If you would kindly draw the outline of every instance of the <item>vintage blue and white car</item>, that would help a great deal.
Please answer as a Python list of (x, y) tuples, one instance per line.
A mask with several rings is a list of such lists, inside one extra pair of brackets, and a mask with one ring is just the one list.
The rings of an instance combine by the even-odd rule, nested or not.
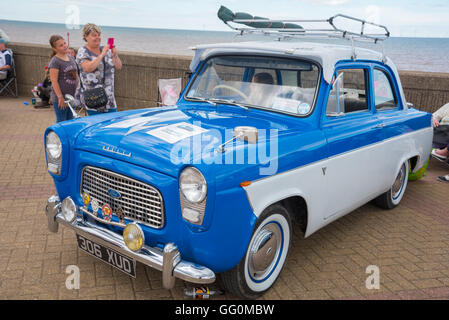
[(49, 198), (46, 211), (50, 231), (57, 232), (59, 224), (74, 230), (80, 248), (134, 277), (137, 262), (161, 270), (164, 288), (172, 288), (176, 277), (200, 285), (214, 282), (217, 274), (221, 274), (225, 287), (240, 297), (255, 298), (270, 288), (279, 275), (286, 261), (294, 227), (298, 228), (307, 237), (326, 225), (372, 200), (381, 207), (391, 209), (399, 204), (405, 192), (409, 173), (418, 171), (429, 158), (432, 139), (431, 115), (413, 108), (406, 102), (396, 67), (391, 60), (374, 51), (347, 46), (301, 42), (273, 42), (267, 41), (198, 46), (191, 64), (192, 76), (175, 106), (134, 110), (87, 117), (52, 125), (45, 131), (45, 145), (48, 170), (55, 183), (57, 194)]

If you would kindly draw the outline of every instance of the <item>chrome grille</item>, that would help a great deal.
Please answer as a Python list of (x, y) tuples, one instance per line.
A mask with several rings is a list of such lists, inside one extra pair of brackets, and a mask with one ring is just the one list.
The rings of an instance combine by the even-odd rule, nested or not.
[[(81, 185), (81, 194), (84, 192), (88, 193), (90, 197), (98, 200), (100, 207), (106, 203), (110, 205), (114, 215), (119, 205), (123, 210), (126, 219), (130, 219), (154, 228), (162, 228), (164, 225), (164, 213), (163, 200), (159, 191), (155, 188), (149, 185), (136, 180), (113, 172), (98, 168), (87, 166), (82, 170)], [(108, 192), (109, 188), (120, 192), (121, 198), (114, 198)]]

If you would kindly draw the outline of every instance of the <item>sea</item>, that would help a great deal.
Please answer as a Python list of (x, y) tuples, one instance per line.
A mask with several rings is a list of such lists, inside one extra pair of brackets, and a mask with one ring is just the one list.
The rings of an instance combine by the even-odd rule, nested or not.
[[(270, 37), (262, 35), (249, 35), (241, 36), (232, 30), (228, 31), (185, 30), (171, 29), (140, 28), (101, 26), (103, 43), (106, 44), (108, 38), (113, 36), (118, 51), (194, 56), (192, 47), (202, 44), (259, 40), (270, 40)], [(425, 38), (391, 37), (383, 45), (377, 44), (356, 43), (357, 46), (382, 51), (394, 61), (399, 70), (449, 73), (449, 38)], [(70, 29), (64, 24), (0, 20), (0, 27), (10, 38), (10, 42), (19, 42), (49, 45), (48, 41), (51, 35), (58, 34), (68, 38), (70, 46), (79, 47), (84, 44), (81, 34), (81, 29)], [(351, 43), (346, 40), (333, 40), (323, 39), (319, 41), (347, 44)]]

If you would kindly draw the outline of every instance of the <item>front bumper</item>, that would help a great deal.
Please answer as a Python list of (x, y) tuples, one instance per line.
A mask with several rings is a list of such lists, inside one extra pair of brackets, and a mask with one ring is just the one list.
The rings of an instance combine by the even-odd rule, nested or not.
[(78, 234), (86, 238), (118, 252), (157, 270), (162, 271), (162, 283), (164, 288), (169, 289), (173, 288), (175, 283), (175, 277), (192, 283), (205, 284), (211, 283), (215, 281), (215, 276), (214, 272), (207, 268), (182, 259), (176, 245), (173, 243), (166, 244), (163, 250), (156, 247), (151, 247), (144, 245), (143, 248), (136, 252), (132, 251), (126, 246), (122, 237), (106, 228), (100, 226), (85, 220), (83, 215), (79, 214), (73, 223), (67, 222), (60, 211), (61, 205), (58, 195), (53, 195), (48, 200), (46, 208), (46, 213), (48, 220), (48, 227), (51, 232), (58, 232), (58, 226), (61, 224), (72, 229)]

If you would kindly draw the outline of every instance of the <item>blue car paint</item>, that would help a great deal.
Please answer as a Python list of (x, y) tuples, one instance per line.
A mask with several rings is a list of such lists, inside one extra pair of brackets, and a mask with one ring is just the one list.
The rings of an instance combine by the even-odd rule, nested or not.
[[(387, 120), (373, 109), (373, 98), (370, 96), (370, 115), (376, 114), (373, 119), (367, 119), (366, 115), (351, 115), (345, 117), (346, 124), (339, 123), (340, 119), (327, 119), (325, 113), (330, 86), (320, 76), (320, 84), (313, 111), (307, 117), (298, 117), (257, 109), (244, 110), (236, 106), (224, 105), (213, 106), (207, 103), (191, 102), (184, 98), (186, 87), (178, 102), (177, 107), (137, 110), (89, 117), (51, 126), (47, 130), (53, 130), (59, 135), (64, 146), (62, 172), (60, 176), (53, 175), (56, 188), (61, 199), (71, 195), (77, 205), (82, 205), (80, 190), (80, 174), (83, 166), (90, 165), (113, 171), (150, 184), (156, 187), (163, 194), (165, 213), (165, 225), (161, 230), (142, 226), (148, 246), (162, 246), (168, 242), (175, 242), (183, 258), (207, 266), (217, 273), (232, 269), (244, 256), (257, 219), (252, 210), (244, 191), (240, 186), (241, 181), (252, 181), (266, 177), (260, 173), (261, 163), (245, 164), (209, 165), (201, 162), (193, 165), (203, 173), (208, 185), (208, 196), (203, 226), (196, 226), (182, 219), (180, 207), (178, 178), (180, 173), (189, 164), (183, 163), (173, 164), (170, 160), (171, 146), (141, 131), (129, 133), (127, 129), (107, 130), (106, 125), (134, 117), (159, 116), (159, 120), (151, 121), (146, 131), (169, 124), (184, 121), (192, 124), (201, 121), (201, 127), (215, 130), (224, 135), (225, 130), (241, 125), (255, 126), (260, 129), (278, 129), (278, 150), (276, 174), (312, 163), (370, 143), (412, 130), (428, 126), (428, 117), (413, 109), (405, 111), (416, 116), (403, 123), (393, 125), (382, 132), (369, 132), (360, 140), (347, 126), (371, 126)], [(226, 157), (233, 156), (242, 148), (246, 151), (254, 146), (241, 142), (234, 142), (226, 147), (225, 153), (215, 153), (208, 159), (225, 163)], [(105, 146), (111, 145), (132, 153), (132, 158), (104, 151)], [(362, 65), (371, 71), (374, 64), (363, 62), (343, 62), (339, 67), (358, 66)], [(181, 117), (163, 118), (175, 112)], [(192, 153), (188, 161), (192, 163), (197, 159)], [(201, 141), (201, 148), (206, 147), (210, 141)], [(265, 145), (269, 151), (272, 141), (266, 141)], [(120, 233), (120, 228), (110, 227)]]
[[(195, 165), (204, 175), (208, 183), (208, 195), (204, 223), (199, 227), (184, 221), (181, 215), (177, 179), (185, 164), (174, 165), (169, 162), (168, 153), (151, 154), (151, 148), (130, 149), (130, 145), (146, 145), (139, 131), (125, 136), (125, 130), (118, 136), (119, 130), (115, 129), (116, 135), (105, 132), (99, 134), (104, 126), (110, 123), (107, 119), (105, 123), (98, 122), (85, 129), (75, 139), (75, 131), (72, 135), (72, 141), (76, 146), (70, 154), (70, 162), (62, 165), (71, 174), (61, 181), (55, 179), (56, 188), (61, 199), (71, 195), (77, 205), (83, 205), (79, 189), (81, 169), (86, 165), (96, 166), (146, 182), (158, 188), (163, 195), (166, 215), (166, 226), (160, 230), (143, 227), (148, 245), (164, 244), (173, 241), (178, 245), (182, 256), (209, 267), (216, 272), (221, 272), (229, 269), (236, 265), (244, 255), (257, 218), (253, 213), (245, 193), (239, 183), (246, 180), (252, 181), (264, 177), (260, 173), (260, 164), (228, 164), (223, 166), (202, 164)], [(319, 130), (310, 126), (307, 122), (298, 124), (295, 119), (285, 115), (267, 113), (261, 110), (252, 110), (248, 112), (237, 107), (223, 105), (218, 107), (220, 116), (229, 115), (229, 124), (223, 123), (223, 119), (206, 122), (204, 117), (200, 117), (204, 126), (218, 127), (221, 121), (221, 127), (232, 128), (236, 125), (249, 124), (259, 127), (271, 127), (279, 130), (279, 172), (291, 169), (325, 157), (325, 140)], [(119, 146), (133, 153), (132, 164), (128, 158), (103, 151), (102, 144), (110, 142), (109, 138), (122, 142)], [(189, 105), (177, 108), (195, 119), (199, 119), (198, 112), (217, 113), (217, 109), (209, 105)], [(223, 160), (239, 148), (252, 148), (247, 143), (233, 144), (225, 154), (218, 154)], [(153, 144), (156, 138), (146, 135), (146, 140)], [(63, 128), (50, 127), (59, 134)], [(67, 123), (64, 130), (70, 131), (71, 124)], [(147, 115), (147, 110), (133, 115)], [(160, 173), (170, 166), (167, 172), (172, 174)], [(64, 139), (64, 151), (68, 140)]]
[[(405, 109), (403, 105), (397, 81), (392, 71), (388, 66), (370, 61), (357, 60), (357, 62), (351, 61), (342, 61), (337, 64), (335, 68), (335, 76), (339, 70), (350, 69), (366, 69), (368, 76), (368, 80), (366, 90), (368, 97), (368, 102), (369, 110), (362, 112), (349, 113), (339, 117), (327, 117), (325, 111), (329, 94), (332, 88), (330, 84), (324, 83), (321, 87), (321, 91), (325, 96), (324, 103), (322, 104), (321, 127), (325, 133), (328, 143), (328, 157), (334, 156), (372, 144), (430, 126), (431, 114), (419, 111), (413, 108)], [(374, 86), (372, 73), (374, 68), (380, 69), (388, 74), (392, 81), (394, 93), (397, 98), (398, 108), (389, 110), (376, 110), (374, 103)], [(384, 125), (379, 128), (378, 125)]]
[[(165, 213), (165, 225), (161, 230), (141, 225), (145, 234), (146, 244), (153, 246), (161, 246), (169, 242), (175, 242), (183, 258), (209, 267), (216, 272), (221, 272), (232, 268), (241, 258), (247, 249), (240, 245), (249, 241), (256, 218), (253, 213), (248, 203), (245, 192), (238, 185), (229, 190), (217, 192), (215, 196), (219, 201), (220, 205), (216, 206), (213, 196), (215, 192), (212, 184), (208, 184), (210, 194), (205, 215), (205, 224), (211, 224), (210, 229), (199, 232), (181, 217), (178, 186), (178, 180), (163, 174), (136, 166), (114, 159), (93, 153), (80, 151), (71, 153), (72, 160), (68, 170), (71, 174), (67, 177), (66, 181), (55, 181), (55, 186), (61, 199), (70, 195), (78, 206), (83, 206), (81, 195), (79, 191), (80, 181), (80, 172), (85, 165), (92, 165), (137, 179), (157, 187), (163, 196)], [(109, 227), (113, 231), (121, 232), (121, 228)], [(118, 221), (117, 217), (113, 216), (113, 221)], [(96, 222), (86, 216), (92, 222)]]

